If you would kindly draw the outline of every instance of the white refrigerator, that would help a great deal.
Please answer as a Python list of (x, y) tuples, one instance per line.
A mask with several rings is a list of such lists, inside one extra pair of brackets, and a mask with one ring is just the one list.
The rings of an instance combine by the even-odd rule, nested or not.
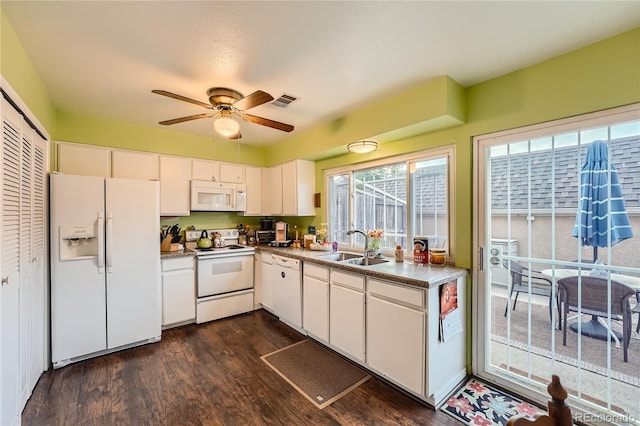
[(159, 224), (159, 182), (153, 181), (52, 174), (50, 181), (51, 283), (51, 321), (52, 361), (55, 369), (76, 361), (119, 349), (159, 340), (161, 333), (161, 292)]

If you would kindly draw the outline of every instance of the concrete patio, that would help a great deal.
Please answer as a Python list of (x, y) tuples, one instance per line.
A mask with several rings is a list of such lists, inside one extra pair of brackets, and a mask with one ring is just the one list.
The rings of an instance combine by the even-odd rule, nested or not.
[[(496, 373), (517, 378), (529, 378), (536, 383), (547, 384), (551, 373), (558, 374), (571, 396), (579, 399), (571, 403), (578, 405), (587, 405), (591, 403), (606, 407), (611, 400), (610, 410), (640, 422), (640, 337), (634, 331), (628, 348), (629, 362), (625, 363), (622, 359), (622, 348), (616, 348), (614, 341), (608, 346), (607, 341), (599, 340), (584, 336), (579, 337), (574, 331), (567, 331), (567, 346), (562, 346), (562, 330), (552, 329), (548, 311), (548, 298), (532, 295), (530, 313), (527, 295), (521, 294), (515, 311), (511, 310), (508, 319), (503, 316), (506, 302), (506, 288), (493, 285), (492, 290), (490, 353), (488, 357)], [(639, 316), (634, 314), (632, 328), (635, 330)], [(620, 325), (614, 322), (613, 329), (620, 331)], [(583, 320), (588, 320), (591, 316), (583, 316)], [(507, 323), (511, 324), (507, 332)]]

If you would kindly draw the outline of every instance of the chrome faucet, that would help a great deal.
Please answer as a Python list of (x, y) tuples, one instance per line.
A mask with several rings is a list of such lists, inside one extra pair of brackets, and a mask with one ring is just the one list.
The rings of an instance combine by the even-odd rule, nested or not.
[(364, 258), (368, 258), (369, 254), (373, 252), (373, 250), (369, 248), (368, 240), (368, 236), (365, 232), (358, 230), (350, 230), (346, 232), (346, 235), (349, 236), (355, 233), (359, 233), (363, 235), (365, 239), (365, 242), (363, 256)]

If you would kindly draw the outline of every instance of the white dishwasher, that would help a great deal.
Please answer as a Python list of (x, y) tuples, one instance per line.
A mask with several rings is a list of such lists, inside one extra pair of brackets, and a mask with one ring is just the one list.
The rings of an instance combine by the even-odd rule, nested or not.
[(298, 328), (302, 328), (302, 299), (301, 295), (302, 279), (302, 273), (299, 260), (272, 254), (272, 272), (273, 310), (283, 322)]

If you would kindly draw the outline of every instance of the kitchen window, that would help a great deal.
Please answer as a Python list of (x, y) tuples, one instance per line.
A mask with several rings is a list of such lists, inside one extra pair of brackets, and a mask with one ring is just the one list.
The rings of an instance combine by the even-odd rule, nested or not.
[(389, 255), (398, 244), (409, 253), (412, 249), (413, 236), (428, 236), (432, 245), (446, 249), (452, 259), (453, 172), (454, 147), (423, 151), (355, 165), (350, 165), (325, 171), (326, 192), (328, 196), (327, 216), (329, 220), (330, 238), (343, 246), (364, 247), (364, 237), (356, 233), (351, 238), (345, 234), (350, 228), (365, 231), (372, 229), (383, 229), (381, 249)]

